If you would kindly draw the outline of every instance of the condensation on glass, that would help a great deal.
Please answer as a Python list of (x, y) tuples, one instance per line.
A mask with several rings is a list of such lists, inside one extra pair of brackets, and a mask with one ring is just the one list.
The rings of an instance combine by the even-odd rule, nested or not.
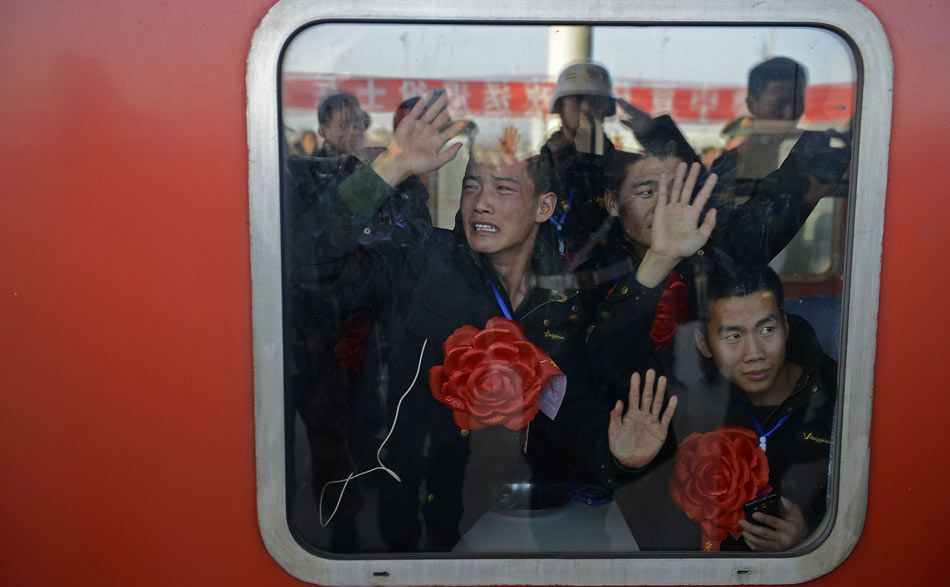
[[(345, 555), (423, 553), (530, 555), (553, 553), (633, 555), (639, 552), (745, 549), (743, 540), (700, 525), (683, 513), (702, 504), (673, 504), (674, 449), (690, 432), (707, 433), (729, 423), (753, 430), (753, 450), (772, 441), (770, 488), (757, 487), (743, 502), (774, 489), (800, 502), (774, 510), (780, 517), (805, 519), (791, 549), (807, 547), (834, 499), (833, 453), (843, 286), (858, 75), (851, 48), (832, 31), (812, 27), (410, 25), (329, 23), (305, 28), (287, 44), (280, 70), (282, 284), (287, 516), (293, 536), (312, 552)], [(459, 210), (465, 182), (475, 181), (470, 161), (506, 161), (544, 160), (557, 207), (535, 237), (550, 244), (545, 261), (560, 264), (531, 272), (540, 313), (554, 307), (532, 342), (555, 358), (567, 376), (570, 414), (558, 412), (552, 423), (571, 419), (570, 435), (558, 426), (468, 428), (433, 399), (429, 370), (442, 364), (445, 339), (481, 303), (485, 315), (515, 314), (516, 321), (531, 323), (533, 308), (519, 312), (481, 276), (498, 274), (489, 257), (468, 250)], [(662, 287), (637, 299), (617, 299), (650, 244), (626, 231), (622, 213), (611, 225), (608, 189), (622, 208), (643, 195), (624, 186), (649, 176), (650, 165), (695, 160), (720, 177), (707, 208), (717, 208), (717, 228), (730, 237), (686, 257)], [(445, 89), (461, 149), (456, 159), (416, 179), (362, 217), (346, 206), (342, 195), (380, 187), (360, 175), (388, 148), (400, 106), (412, 98), (428, 99), (435, 88)], [(670, 376), (670, 392), (682, 397), (668, 442), (648, 467), (631, 472), (599, 452), (620, 377), (653, 366)], [(711, 271), (742, 266), (762, 257), (780, 275), (785, 300), (769, 324), (746, 324), (714, 303), (737, 297), (706, 292)], [(598, 334), (646, 306), (651, 317), (630, 340), (648, 341), (641, 361), (626, 361), (623, 335), (598, 341)], [(470, 283), (413, 289), (425, 263), (462, 263), (446, 277), (475, 274)], [(749, 70), (778, 56), (798, 66), (801, 78), (770, 79), (750, 90)], [(758, 381), (774, 382), (773, 371), (788, 379), (794, 401), (752, 403)], [(600, 233), (578, 224), (570, 241), (557, 229), (583, 210), (607, 229)], [(773, 340), (730, 359), (728, 345), (766, 333)], [(579, 119), (553, 102), (578, 97)], [(739, 333), (720, 343), (709, 324)], [(559, 74), (574, 64), (577, 78), (559, 82)], [(589, 131), (590, 141), (582, 146), (577, 121)], [(641, 155), (619, 166), (620, 151)], [(614, 186), (609, 178), (611, 168), (622, 173)], [(613, 468), (606, 476), (588, 469)], [(619, 269), (616, 259), (634, 259)]]

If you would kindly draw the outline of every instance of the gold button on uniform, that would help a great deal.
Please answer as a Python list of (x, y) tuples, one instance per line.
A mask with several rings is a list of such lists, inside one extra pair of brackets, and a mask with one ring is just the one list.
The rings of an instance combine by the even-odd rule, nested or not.
[(430, 493), (427, 497), (427, 501), (430, 502), (434, 501), (435, 497), (434, 493)]
[(623, 294), (627, 294), (628, 292), (629, 291), (627, 286), (622, 286), (620, 290), (620, 293)]
[(470, 433), (470, 430), (466, 429), (461, 429), (460, 431), (460, 435), (463, 437), (468, 437)]
[(813, 393), (818, 391), (818, 389), (819, 389), (817, 385), (813, 385), (811, 389), (811, 390)]
[(550, 326), (550, 319), (546, 319), (543, 321), (543, 325), (547, 327), (548, 326)]

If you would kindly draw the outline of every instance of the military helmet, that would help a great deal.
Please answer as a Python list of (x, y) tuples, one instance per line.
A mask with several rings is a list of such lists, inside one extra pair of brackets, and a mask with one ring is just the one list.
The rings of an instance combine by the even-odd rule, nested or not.
[(612, 84), (609, 73), (603, 66), (591, 61), (581, 61), (570, 64), (562, 70), (558, 78), (552, 97), (550, 112), (555, 112), (555, 105), (560, 98), (573, 95), (587, 95), (601, 97), (606, 99), (613, 103)]

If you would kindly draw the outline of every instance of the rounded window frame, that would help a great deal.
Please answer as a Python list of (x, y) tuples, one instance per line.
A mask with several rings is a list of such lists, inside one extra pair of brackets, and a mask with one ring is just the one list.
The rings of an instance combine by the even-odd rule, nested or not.
[[(264, 545), (281, 566), (298, 579), (325, 585), (508, 584), (544, 585), (557, 584), (778, 584), (803, 582), (825, 574), (843, 562), (859, 539), (866, 515), (871, 404), (876, 343), (884, 212), (893, 83), (893, 58), (883, 27), (869, 9), (853, 0), (827, 5), (819, 0), (797, 2), (733, 0), (713, 5), (699, 0), (689, 0), (670, 7), (656, 0), (640, 3), (607, 3), (588, 0), (539, 7), (524, 3), (487, 6), (443, 0), (413, 4), (382, 0), (367, 1), (357, 6), (341, 1), (282, 0), (269, 11), (255, 32), (248, 57), (247, 111), (254, 348), (254, 385), (258, 520)], [(420, 555), (401, 557), (330, 558), (315, 555), (295, 542), (287, 523), (281, 302), (280, 159), (278, 120), (280, 59), (285, 46), (300, 28), (324, 21), (415, 21), (470, 23), (736, 25), (816, 26), (831, 29), (851, 44), (859, 71), (853, 164), (858, 170), (850, 188), (861, 200), (851, 199), (842, 311), (843, 345), (841, 407), (835, 451), (837, 494), (830, 512), (835, 517), (810, 542), (814, 547), (796, 555), (641, 553), (629, 556), (607, 556), (427, 557)]]

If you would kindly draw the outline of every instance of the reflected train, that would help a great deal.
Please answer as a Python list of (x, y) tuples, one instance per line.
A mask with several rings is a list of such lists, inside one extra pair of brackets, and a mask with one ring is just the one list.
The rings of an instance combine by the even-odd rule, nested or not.
[[(248, 58), (256, 31), (271, 10), (274, 0), (236, 0), (226, 5), (184, 2), (14, 2), (1, 8), (3, 63), (0, 246), (1, 371), (0, 452), (5, 473), (0, 496), (0, 582), (4, 585), (301, 585), (263, 530), (258, 490), (274, 480), (261, 472), (255, 389), (262, 375), (254, 362), (270, 350), (255, 347), (252, 263), (254, 211), (248, 191), (258, 162), (249, 146)], [(950, 285), (943, 253), (950, 248), (950, 203), (944, 195), (940, 142), (950, 135), (950, 110), (943, 105), (950, 48), (944, 40), (950, 6), (938, 2), (861, 0), (885, 32), (890, 55), (865, 50), (865, 59), (893, 59), (891, 127), (876, 134), (888, 146), (876, 345), (848, 342), (852, 365), (873, 365), (873, 388), (860, 390), (872, 404), (870, 432), (854, 441), (867, 448), (867, 500), (853, 548), (814, 585), (925, 583), (941, 581), (942, 541), (950, 524), (950, 479), (939, 455), (950, 450), (942, 409), (947, 403), (938, 367), (950, 353), (943, 298)], [(416, 560), (416, 584), (643, 584), (636, 574), (561, 576), (512, 571), (519, 559), (506, 560), (509, 575), (460, 571), (453, 581), (428, 570), (431, 560)], [(325, 583), (405, 584), (381, 561), (350, 561), (350, 575), (329, 575)], [(809, 14), (791, 15), (774, 2), (754, 3), (735, 0), (726, 9), (773, 7), (783, 16), (775, 22), (808, 22)], [(444, 2), (414, 6), (440, 20), (465, 17)], [(636, 14), (641, 2), (592, 3), (593, 9)], [(675, 575), (672, 580), (650, 579), (654, 583), (702, 583), (702, 576)], [(740, 569), (730, 582), (755, 582)], [(402, 3), (390, 3), (394, 15), (405, 14)]]

